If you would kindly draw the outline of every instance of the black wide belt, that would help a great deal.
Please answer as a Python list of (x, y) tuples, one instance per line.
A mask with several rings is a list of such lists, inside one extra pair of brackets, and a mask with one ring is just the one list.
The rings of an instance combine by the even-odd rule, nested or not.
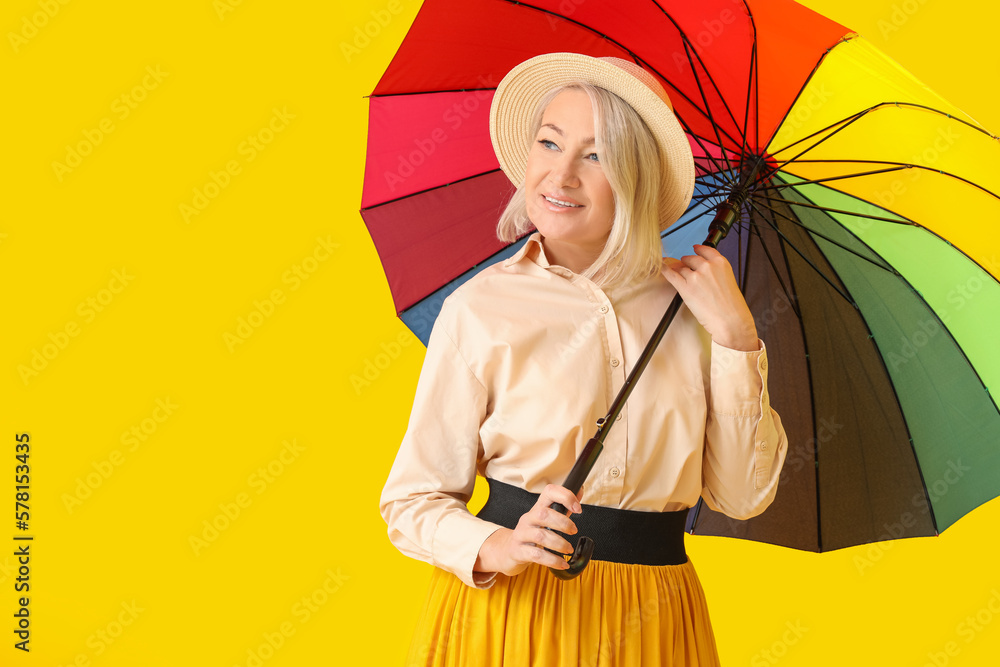
[[(687, 562), (683, 539), (688, 510), (669, 512), (652, 512), (627, 510), (583, 504), (583, 512), (569, 516), (578, 529), (577, 535), (570, 536), (554, 531), (575, 546), (576, 537), (585, 535), (596, 541), (592, 559), (628, 564), (651, 565), (678, 565)], [(522, 515), (533, 507), (539, 496), (509, 484), (487, 478), (490, 491), (488, 501), (476, 516), (513, 530)]]

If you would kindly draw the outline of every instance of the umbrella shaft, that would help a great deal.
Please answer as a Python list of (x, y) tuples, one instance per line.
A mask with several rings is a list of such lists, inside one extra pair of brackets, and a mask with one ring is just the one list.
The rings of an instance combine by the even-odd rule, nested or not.
[[(603, 448), (603, 443), (613, 424), (622, 410), (636, 382), (651, 359), (655, 350), (683, 302), (678, 293), (673, 299), (621, 389), (612, 403), (606, 416), (598, 420), (598, 428), (593, 438), (589, 440), (563, 484), (564, 487), (577, 494), (594, 466)], [(565, 513), (565, 508), (553, 503), (552, 508)]]
[[(611, 405), (606, 416), (598, 420), (598, 429), (578, 457), (563, 486), (577, 495), (602, 451), (604, 441), (622, 410), (638, 379), (645, 369), (683, 302), (678, 293), (672, 300), (640, 356)], [(757, 180), (761, 170), (766, 164), (762, 157), (744, 167), (738, 186), (717, 209), (704, 245), (715, 248), (728, 233), (733, 223), (739, 219), (741, 209), (749, 193), (750, 188)], [(553, 504), (553, 508), (565, 511), (559, 504)]]
[(740, 181), (724, 202), (717, 208), (715, 216), (709, 227), (709, 233), (704, 245), (715, 248), (728, 233), (732, 225), (739, 219), (741, 210), (750, 192), (750, 187), (757, 181), (762, 170), (766, 168), (766, 162), (763, 157), (759, 156), (753, 161), (745, 164), (741, 172)]

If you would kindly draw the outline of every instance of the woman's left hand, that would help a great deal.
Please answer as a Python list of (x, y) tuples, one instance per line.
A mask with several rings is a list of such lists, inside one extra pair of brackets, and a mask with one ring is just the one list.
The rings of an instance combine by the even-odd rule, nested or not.
[(739, 289), (731, 266), (726, 258), (714, 248), (702, 245), (694, 245), (695, 255), (687, 255), (680, 259), (664, 258), (661, 271), (665, 278), (678, 292), (691, 312), (719, 345), (735, 350), (754, 351), (759, 349), (758, 338), (753, 317)]

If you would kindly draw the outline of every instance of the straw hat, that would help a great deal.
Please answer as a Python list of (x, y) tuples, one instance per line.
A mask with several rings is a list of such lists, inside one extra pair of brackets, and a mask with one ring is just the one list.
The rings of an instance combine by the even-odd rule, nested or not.
[(551, 53), (537, 56), (518, 64), (505, 76), (496, 89), (490, 112), (490, 132), (493, 146), (502, 170), (517, 187), (523, 182), (530, 145), (534, 137), (530, 135), (532, 117), (541, 98), (551, 89), (572, 82), (585, 82), (612, 92), (633, 107), (649, 128), (659, 147), (662, 163), (661, 205), (660, 226), (662, 231), (675, 222), (688, 206), (693, 193), (695, 173), (692, 152), (687, 137), (675, 116), (668, 95), (652, 75), (630, 61), (612, 57), (597, 58), (577, 53)]

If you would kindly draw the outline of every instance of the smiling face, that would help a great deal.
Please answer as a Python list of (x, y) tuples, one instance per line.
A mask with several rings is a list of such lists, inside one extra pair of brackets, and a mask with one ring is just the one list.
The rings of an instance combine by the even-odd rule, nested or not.
[(550, 261), (581, 274), (600, 254), (610, 233), (615, 212), (613, 191), (605, 175), (596, 151), (594, 113), (589, 96), (583, 90), (567, 89), (557, 94), (543, 113), (541, 126), (528, 155), (525, 176), (526, 209), (528, 217), (543, 237), (543, 246)]

